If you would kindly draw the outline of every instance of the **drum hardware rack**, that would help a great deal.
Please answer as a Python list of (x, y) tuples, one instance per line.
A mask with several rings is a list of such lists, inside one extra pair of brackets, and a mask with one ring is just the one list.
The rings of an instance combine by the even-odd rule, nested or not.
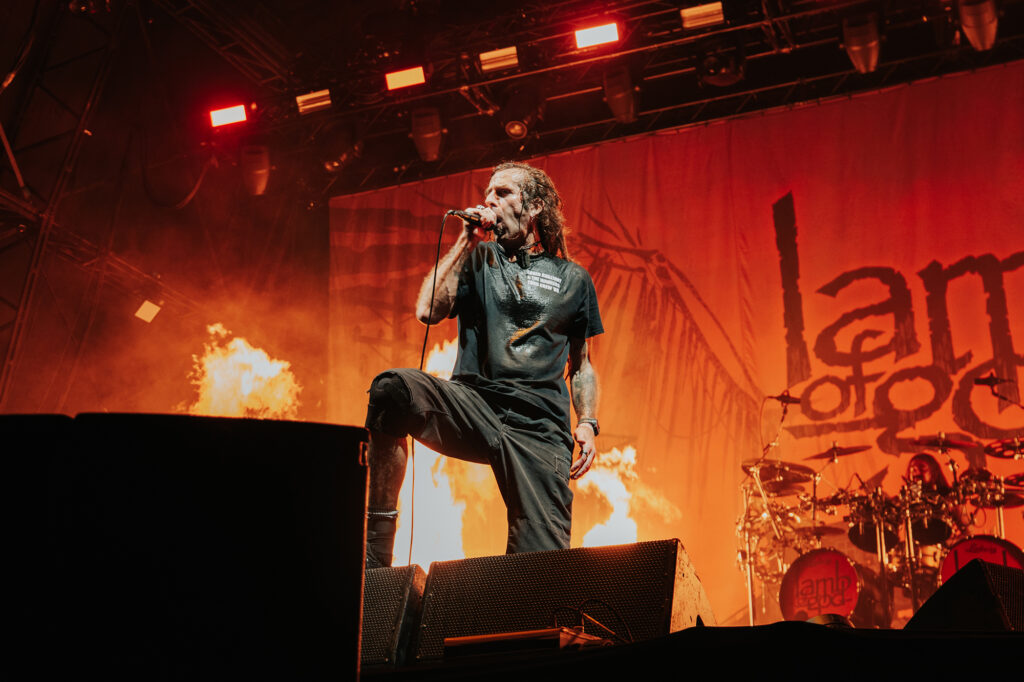
[[(889, 627), (894, 614), (895, 590), (902, 589), (915, 613), (937, 587), (970, 559), (980, 558), (1024, 569), (1024, 553), (1005, 537), (1004, 508), (1024, 506), (1024, 472), (1001, 478), (985, 467), (968, 469), (962, 476), (951, 452), (979, 448), (977, 443), (951, 440), (943, 433), (909, 441), (916, 447), (937, 452), (952, 475), (952, 486), (905, 477), (897, 495), (887, 496), (878, 484), (870, 486), (860, 479), (860, 488), (845, 487), (830, 496), (819, 497), (819, 485), (826, 470), (841, 457), (869, 450), (868, 446), (839, 446), (835, 441), (827, 451), (806, 458), (827, 460), (818, 471), (803, 464), (767, 457), (778, 444), (778, 436), (764, 447), (760, 458), (744, 461), (743, 512), (738, 521), (739, 563), (746, 577), (749, 624), (755, 625), (755, 579), (760, 580), (761, 613), (776, 596), (785, 618), (793, 620), (848, 609), (843, 615), (862, 626)], [(823, 549), (822, 538), (843, 533), (842, 529), (818, 523), (820, 514), (835, 515), (846, 506), (847, 537), (859, 549), (873, 553), (878, 567), (877, 576), (836, 549)], [(993, 441), (983, 448), (990, 458), (1024, 461), (1024, 442), (1017, 438)], [(797, 583), (831, 585), (836, 590), (826, 608), (794, 592)], [(972, 534), (979, 510), (996, 509), (995, 536)], [(810, 526), (802, 526), (801, 513), (810, 511)], [(790, 562), (784, 554), (790, 548), (799, 556)], [(785, 497), (798, 495), (798, 504), (785, 502)], [(800, 486), (811, 483), (809, 496)], [(838, 602), (842, 608), (828, 610)], [(968, 504), (975, 509), (967, 516)]]

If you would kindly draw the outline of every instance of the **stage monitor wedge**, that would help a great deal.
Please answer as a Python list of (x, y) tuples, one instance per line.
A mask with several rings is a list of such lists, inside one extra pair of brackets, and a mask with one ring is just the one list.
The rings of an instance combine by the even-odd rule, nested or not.
[[(415, 649), (416, 662), (443, 658), (445, 638), (527, 631), (560, 626), (577, 626), (584, 620), (586, 633), (626, 641), (642, 641), (701, 624), (710, 626), (716, 624), (705, 592), (679, 539), (625, 545), (516, 554), (432, 563), (425, 587), (422, 620)], [(614, 635), (594, 624), (593, 620), (614, 631)]]

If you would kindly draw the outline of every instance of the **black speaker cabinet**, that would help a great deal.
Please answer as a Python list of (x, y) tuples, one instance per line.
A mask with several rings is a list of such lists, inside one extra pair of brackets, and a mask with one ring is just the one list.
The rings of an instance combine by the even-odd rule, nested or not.
[(1024, 570), (989, 563), (975, 558), (958, 571), (929, 598), (905, 626), (904, 630), (931, 631), (949, 630), (966, 631), (1009, 631), (1024, 632)]
[(426, 573), (417, 565), (400, 567), (371, 569), (366, 571), (363, 604), (361, 658), (363, 670), (389, 669), (404, 665), (412, 638), (419, 624)]
[[(625, 545), (517, 554), (432, 563), (425, 588), (422, 620), (415, 649), (417, 662), (443, 657), (444, 638), (514, 632), (585, 623), (585, 632), (601, 636), (636, 641), (654, 638), (698, 624), (716, 625), (706, 594), (679, 539)], [(616, 635), (596, 625), (590, 619), (596, 620)]]
[(57, 625), (47, 648), (66, 669), (54, 671), (70, 678), (297, 679), (354, 679), (358, 674), (367, 474), (361, 447), (367, 437), (363, 428), (293, 422), (166, 415), (85, 414), (75, 418), (70, 446), (49, 454), (49, 519), (51, 616)]

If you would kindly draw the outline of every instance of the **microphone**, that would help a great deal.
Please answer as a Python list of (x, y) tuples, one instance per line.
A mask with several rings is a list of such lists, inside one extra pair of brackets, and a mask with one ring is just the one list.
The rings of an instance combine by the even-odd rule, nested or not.
[(986, 386), (990, 388), (993, 388), (999, 384), (1014, 383), (1012, 380), (1004, 379), (998, 377), (991, 371), (988, 376), (974, 379), (973, 382), (975, 385)]
[(494, 227), (493, 224), (485, 228), (483, 226), (483, 221), (480, 216), (461, 210), (449, 210), (447, 215), (453, 215), (462, 219), (474, 227), (478, 227), (487, 231), (493, 231)]
[(797, 397), (793, 397), (788, 394), (788, 392), (783, 392), (782, 394), (775, 396), (768, 396), (768, 398), (779, 401), (781, 404), (786, 405), (801, 404), (801, 399)]

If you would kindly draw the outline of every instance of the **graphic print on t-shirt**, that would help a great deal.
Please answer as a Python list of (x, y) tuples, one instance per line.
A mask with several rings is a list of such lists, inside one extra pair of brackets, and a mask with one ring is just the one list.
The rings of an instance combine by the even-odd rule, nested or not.
[(524, 286), (530, 288), (539, 288), (556, 293), (561, 291), (562, 278), (547, 273), (532, 271), (524, 271), (521, 276), (522, 280)]

